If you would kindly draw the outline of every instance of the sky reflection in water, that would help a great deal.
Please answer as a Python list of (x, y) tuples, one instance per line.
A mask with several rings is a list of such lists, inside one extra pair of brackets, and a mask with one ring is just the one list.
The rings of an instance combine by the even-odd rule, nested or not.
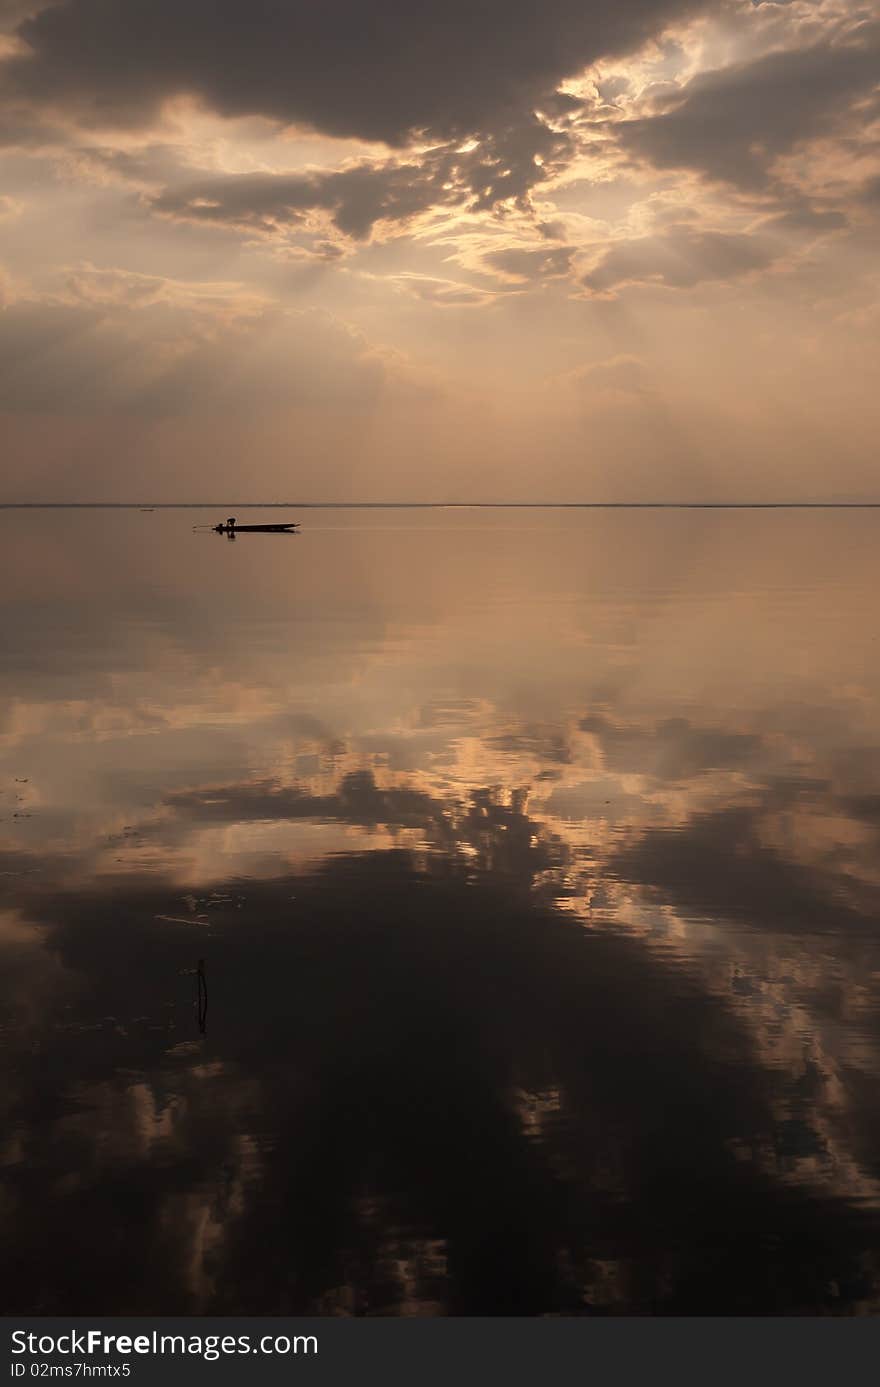
[[(880, 736), (873, 610), (878, 574), (875, 513), (470, 512), (306, 512), (300, 537), (193, 535), (194, 512), (7, 514), (2, 593), (3, 723), (0, 747), (0, 1016), (7, 1070), (0, 1151), (4, 1305), (9, 1312), (662, 1313), (755, 1311), (845, 1313), (877, 1309), (880, 1190), (878, 863)], [(204, 957), (210, 997), (204, 1035), (198, 1026), (195, 968)]]

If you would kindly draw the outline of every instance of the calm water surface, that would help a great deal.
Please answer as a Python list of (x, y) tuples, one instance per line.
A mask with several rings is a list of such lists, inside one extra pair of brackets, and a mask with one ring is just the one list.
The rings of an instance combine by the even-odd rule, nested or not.
[(0, 1132), (0, 1257), (6, 1313), (866, 1313), (880, 1302), (880, 665), (875, 616), (880, 567), (877, 512), (305, 512), (299, 537), (193, 534), (219, 512), (37, 512), (5, 516), (0, 591), (2, 722), (0, 745), (0, 1024), (4, 1070)]

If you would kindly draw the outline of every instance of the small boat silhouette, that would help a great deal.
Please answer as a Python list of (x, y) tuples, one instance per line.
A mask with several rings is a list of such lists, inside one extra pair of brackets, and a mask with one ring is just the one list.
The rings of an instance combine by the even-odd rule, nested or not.
[(242, 533), (291, 533), (298, 528), (298, 522), (289, 522), (266, 524), (244, 525), (238, 525), (234, 517), (230, 517), (225, 523), (221, 523), (213, 527), (216, 532), (231, 535)]

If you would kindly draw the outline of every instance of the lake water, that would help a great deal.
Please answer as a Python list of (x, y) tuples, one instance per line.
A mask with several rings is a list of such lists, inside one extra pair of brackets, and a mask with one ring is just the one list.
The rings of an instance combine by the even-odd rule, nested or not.
[(878, 511), (301, 511), (301, 535), (224, 537), (192, 529), (227, 512), (4, 512), (0, 773), (0, 1030), (5, 1075), (0, 1133), (0, 1255), (5, 1313), (513, 1314), (858, 1313), (880, 1309), (880, 648), (877, 641)]

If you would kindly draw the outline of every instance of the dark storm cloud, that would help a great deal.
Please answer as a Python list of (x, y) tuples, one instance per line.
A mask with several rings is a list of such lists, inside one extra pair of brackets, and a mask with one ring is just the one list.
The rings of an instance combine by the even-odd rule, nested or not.
[(318, 208), (328, 211), (339, 230), (358, 240), (368, 235), (376, 221), (403, 221), (443, 198), (442, 184), (450, 170), (409, 164), (375, 166), (363, 164), (337, 173), (306, 175), (248, 174), (204, 181), (167, 191), (152, 200), (153, 210), (180, 219), (268, 232), (280, 225), (300, 223), (308, 212)]
[(805, 204), (794, 203), (790, 208), (783, 212), (773, 216), (762, 223), (762, 230), (801, 233), (809, 235), (821, 235), (831, 231), (842, 230), (848, 226), (848, 220), (845, 214), (839, 211), (820, 211)]
[(766, 268), (781, 254), (781, 248), (756, 235), (694, 230), (684, 225), (671, 227), (664, 235), (642, 237), (614, 245), (602, 255), (597, 265), (583, 279), (584, 286), (596, 293), (609, 293), (624, 285), (634, 283), (654, 283), (668, 288), (687, 289), (708, 281), (729, 281)]
[(803, 49), (773, 52), (758, 59), (697, 76), (682, 90), (672, 90), (661, 98), (661, 111), (649, 117), (620, 123), (615, 131), (625, 149), (660, 168), (693, 168), (710, 177), (749, 188), (765, 184), (772, 161), (802, 142), (833, 132), (839, 119), (876, 85), (880, 68), (880, 24), (866, 23), (856, 27), (843, 43), (823, 42)]
[(281, 121), (305, 123), (330, 134), (403, 144), (416, 129), (447, 136), (502, 126), (552, 99), (559, 81), (598, 58), (631, 50), (672, 20), (699, 7), (695, 0), (634, 0), (612, 7), (594, 0), (488, 1), (475, 7), (469, 0), (432, 0), (415, 6), (399, 0), (339, 0), (321, 5), (261, 0), (69, 0), (25, 20), (18, 31), (31, 52), (13, 65), (14, 90), (27, 99), (66, 107), (86, 122), (150, 120), (165, 98), (190, 92), (224, 115), (258, 114)]
[(857, 196), (859, 201), (867, 206), (872, 206), (880, 204), (880, 174), (879, 176), (870, 179), (865, 182), (858, 191)]
[(553, 130), (527, 113), (517, 123), (483, 137), (474, 148), (463, 150), (447, 143), (423, 153), (414, 161), (357, 164), (339, 171), (286, 174), (260, 173), (214, 177), (168, 188), (150, 202), (155, 211), (174, 218), (267, 233), (303, 221), (310, 211), (325, 210), (341, 232), (359, 241), (369, 236), (377, 222), (402, 223), (435, 205), (468, 203), (475, 208), (489, 208), (501, 201), (524, 199), (534, 184), (565, 163), (574, 151), (570, 136)]
[(512, 247), (483, 256), (484, 263), (506, 275), (522, 281), (563, 277), (569, 273), (574, 252), (574, 247), (559, 247), (551, 249), (529, 249)]
[(13, 31), (26, 19), (32, 16), (45, 6), (45, 0), (0, 0), (0, 34)]

